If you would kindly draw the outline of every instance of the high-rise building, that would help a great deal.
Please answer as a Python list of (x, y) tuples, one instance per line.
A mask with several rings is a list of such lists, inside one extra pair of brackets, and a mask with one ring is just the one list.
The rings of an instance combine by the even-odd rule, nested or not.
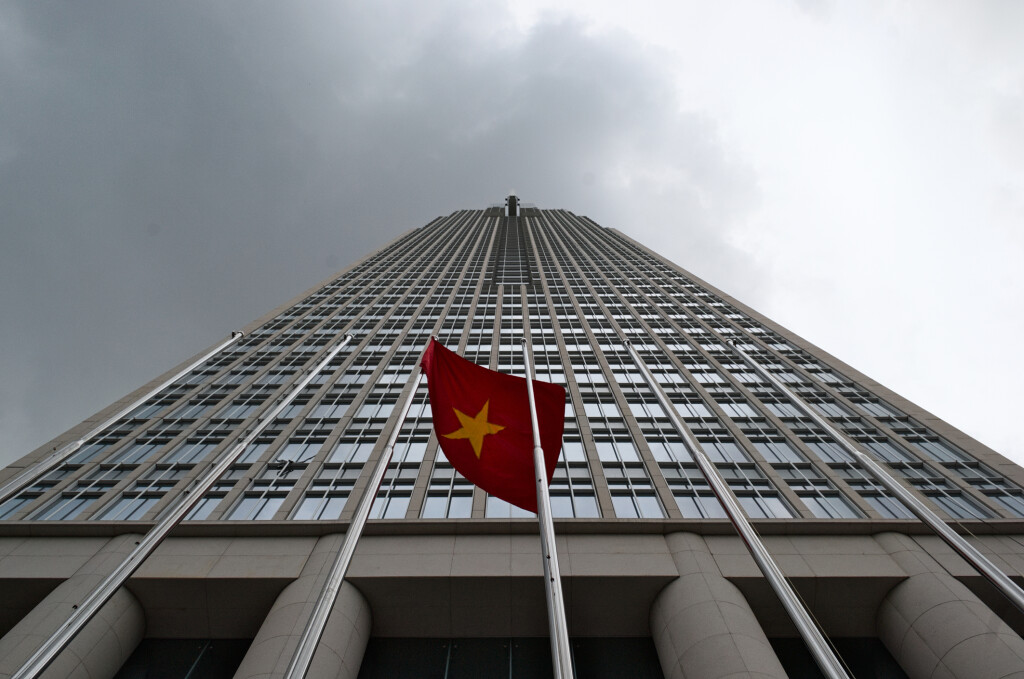
[[(537, 378), (564, 385), (569, 393), (563, 449), (550, 489), (576, 674), (582, 677), (803, 677), (817, 672), (782, 606), (757, 568), (623, 340), (628, 339), (727, 483), (775, 559), (856, 676), (971, 677), (1024, 676), (1024, 618), (782, 391), (745, 362), (734, 346), (753, 357), (1017, 581), (1024, 570), (1024, 469), (628, 237), (567, 211), (525, 207), (511, 196), (504, 206), (458, 211), (417, 228), (181, 366), (176, 367), (0, 472), (0, 677), (12, 673), (156, 524), (194, 491), (216, 462), (238, 454), (226, 471), (48, 670), (55, 676), (278, 676), (285, 666), (387, 437), (399, 425), (397, 446), (314, 664), (314, 676), (407, 677), (529, 677), (551, 674), (536, 518), (470, 485), (440, 455), (423, 384), (412, 378), (431, 335), (469, 359), (507, 374), (525, 374), (520, 338), (527, 337)], [(401, 423), (397, 405), (418, 384), (410, 413)]]

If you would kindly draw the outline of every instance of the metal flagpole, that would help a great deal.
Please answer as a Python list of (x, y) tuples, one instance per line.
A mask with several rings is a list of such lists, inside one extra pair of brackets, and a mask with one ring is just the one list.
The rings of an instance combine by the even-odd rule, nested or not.
[(103, 431), (143, 403), (229, 345), (235, 342), (244, 335), (240, 332), (233, 332), (231, 337), (215, 347), (163, 382), (159, 385), (92, 429), (82, 437), (63, 446), (37, 462), (29, 466), (0, 486), (0, 502), (4, 502), (76, 452), (86, 441)]
[(923, 522), (927, 525), (979, 572), (1001, 591), (1020, 611), (1024, 612), (1024, 591), (994, 564), (963, 537), (950, 528), (946, 522), (908, 490), (877, 462), (854, 446), (847, 437), (785, 385), (781, 380), (766, 369), (739, 347), (735, 340), (730, 340), (733, 349), (759, 374), (785, 395), (807, 416), (830, 435), (833, 439), (883, 486), (903, 503)]
[(533, 372), (526, 337), (521, 339), (525, 368), (533, 437), (533, 456), (536, 481), (538, 514), (541, 540), (543, 565), (551, 644), (554, 679), (572, 679), (573, 673), (565, 610), (555, 540), (555, 534), (551, 514), (545, 460), (540, 437), (533, 385)]
[(412, 386), (403, 404), (396, 422), (374, 469), (370, 480), (360, 499), (353, 517), (346, 532), (345, 537), (308, 621), (305, 626), (288, 667), (284, 675), (284, 679), (304, 679), (308, 671), (355, 552), (356, 547), (393, 454), (398, 437), (422, 379), (421, 367), (417, 366), (410, 377), (409, 382)]
[(739, 503), (727, 483), (679, 416), (673, 404), (630, 341), (627, 337), (623, 342), (691, 454), (759, 568), (777, 595), (792, 620), (823, 674), (830, 679), (849, 679), (850, 676), (801, 602), (782, 572), (745, 516)]
[(33, 679), (39, 676), (54, 659), (152, 553), (169, 533), (199, 502), (203, 496), (243, 453), (247, 447), (301, 392), (313, 379), (354, 337), (347, 334), (342, 342), (335, 347), (276, 406), (262, 416), (259, 422), (250, 432), (213, 466), (211, 470), (194, 486), (185, 491), (177, 505), (145, 535), (128, 557), (109, 575), (98, 586), (74, 611), (65, 623), (45, 641), (42, 645), (14, 675), (11, 679)]

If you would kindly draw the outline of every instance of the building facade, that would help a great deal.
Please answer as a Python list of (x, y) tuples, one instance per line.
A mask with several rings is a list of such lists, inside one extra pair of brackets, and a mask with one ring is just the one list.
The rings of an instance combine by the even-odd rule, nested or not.
[[(757, 568), (622, 340), (628, 338), (726, 481), (771, 552), (855, 677), (1024, 677), (1024, 617), (868, 474), (821, 428), (738, 356), (731, 342), (753, 356), (1020, 583), (1024, 565), (1024, 469), (620, 233), (566, 211), (523, 207), (511, 196), (504, 207), (457, 211), (414, 230), (0, 471), (11, 492), (0, 506), (0, 676), (10, 676), (147, 533), (197, 486), (216, 460), (238, 453), (228, 469), (47, 671), (49, 676), (281, 676), (349, 521), (390, 432), (400, 426), (397, 446), (314, 664), (315, 676), (386, 677), (531, 677), (551, 674), (536, 519), (467, 483), (438, 451), (424, 385), (413, 377), (431, 335), (470, 360), (506, 373), (525, 374), (519, 338), (527, 337), (537, 378), (565, 385), (569, 394), (562, 454), (550, 489), (577, 677), (804, 677), (817, 672), (786, 614)], [(412, 409), (401, 423), (396, 405), (418, 384)]]

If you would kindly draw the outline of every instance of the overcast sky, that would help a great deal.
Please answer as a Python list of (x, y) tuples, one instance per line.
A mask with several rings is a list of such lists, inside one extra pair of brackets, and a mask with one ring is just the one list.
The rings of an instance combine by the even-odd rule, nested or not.
[(0, 13), (0, 464), (19, 457), (116, 399), (406, 230), (454, 210), (499, 203), (510, 190), (540, 207), (567, 209), (629, 234), (1013, 459), (1024, 460), (1021, 438), (1024, 220), (1024, 2), (733, 1), (729, 2), (461, 2), (8, 2)]

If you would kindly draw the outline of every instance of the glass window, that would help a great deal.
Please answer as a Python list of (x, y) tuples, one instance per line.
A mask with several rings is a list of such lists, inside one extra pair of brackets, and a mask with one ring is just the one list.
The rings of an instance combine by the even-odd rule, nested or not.
[(749, 458), (735, 442), (729, 441), (700, 441), (700, 444), (710, 459), (715, 462), (749, 462)]
[(568, 495), (556, 495), (552, 494), (550, 498), (551, 514), (553, 518), (573, 518), (574, 516), (572, 497)]
[(327, 495), (319, 494), (304, 497), (292, 518), (299, 520), (335, 520), (339, 518), (348, 498), (347, 494), (333, 494)]
[(147, 402), (137, 407), (127, 415), (127, 419), (148, 419), (158, 412), (162, 410), (165, 406), (159, 403), (155, 403)]
[(992, 514), (973, 500), (963, 495), (950, 493), (942, 494), (929, 494), (930, 499), (937, 504), (953, 518), (960, 519), (981, 519), (992, 518)]
[(97, 500), (99, 496), (85, 495), (70, 495), (57, 498), (38, 512), (32, 518), (39, 520), (59, 521), (64, 520), (72, 520), (80, 517), (84, 510)]
[[(489, 495), (486, 500), (485, 511), (486, 518), (501, 518), (505, 519), (514, 518), (535, 518), (536, 514), (510, 504), (499, 498)], [(554, 499), (552, 496), (552, 506), (555, 507)], [(553, 509), (552, 515), (555, 516)]]
[(450, 499), (448, 511), (448, 518), (470, 518), (472, 511), (472, 493), (466, 494), (462, 493), (458, 494), (453, 493)]
[[(1005, 508), (1013, 515), (1019, 517), (1024, 517), (1024, 499), (1019, 492), (1003, 492), (1001, 493), (993, 493), (989, 495), (992, 499), (996, 501)], [(2, 517), (2, 508), (0, 508), (0, 517)]]
[(595, 441), (595, 446), (600, 460), (606, 462), (616, 462), (618, 459), (615, 453), (615, 447), (611, 441)]
[(170, 419), (195, 419), (211, 407), (210, 404), (200, 403), (186, 403), (177, 408), (167, 416)]
[(586, 462), (585, 450), (581, 441), (563, 441), (562, 446), (562, 459), (568, 462)]
[(406, 443), (397, 443), (393, 458), (408, 464), (422, 462), (426, 451), (427, 445), (427, 441), (413, 441)]
[(612, 501), (616, 516), (619, 518), (638, 518), (638, 511), (630, 495), (612, 495)]
[(800, 494), (801, 499), (816, 518), (859, 518), (861, 515), (846, 498), (835, 495), (821, 495), (815, 496)]
[(329, 457), (328, 462), (335, 463), (347, 462), (358, 463), (365, 463), (369, 458), (374, 446), (372, 442), (362, 442), (358, 443), (350, 441), (340, 441)]
[(601, 413), (604, 417), (611, 418), (621, 418), (621, 412), (615, 403), (601, 403), (600, 406)]
[[(421, 518), (445, 518), (448, 501), (448, 497), (446, 493), (443, 495), (428, 495), (425, 500), (421, 512)], [(488, 503), (488, 508), (490, 507), (490, 503)], [(487, 515), (491, 516), (489, 512)]]
[(165, 463), (191, 463), (206, 457), (218, 444), (211, 442), (205, 442), (187, 441), (180, 444), (161, 460)]
[(0, 520), (13, 516), (19, 509), (30, 502), (35, 499), (35, 496), (30, 497), (22, 496), (15, 496), (0, 504)]
[[(573, 496), (573, 504), (576, 518), (598, 518), (601, 516), (596, 497), (591, 494), (577, 494)], [(562, 514), (555, 514), (553, 509), (553, 516), (562, 517)]]
[(110, 444), (106, 443), (90, 443), (79, 450), (67, 460), (68, 464), (76, 465), (85, 463), (93, 459), (108, 448)]
[(766, 460), (771, 463), (780, 463), (803, 462), (803, 458), (785, 441), (753, 441), (754, 445)]
[(285, 499), (285, 495), (263, 495), (261, 496), (245, 496), (233, 509), (226, 518), (230, 520), (268, 520), (272, 518)]
[(98, 520), (119, 520), (124, 521), (137, 520), (142, 518), (149, 508), (156, 504), (159, 498), (150, 496), (123, 496), (99, 515)]
[(729, 417), (740, 418), (755, 417), (757, 414), (751, 406), (746, 403), (736, 403), (726, 402), (719, 404), (722, 409)]
[(618, 440), (613, 443), (621, 460), (625, 462), (639, 462), (640, 459), (638, 451), (634, 444), (630, 441)]
[(139, 440), (118, 451), (109, 461), (113, 462), (131, 464), (136, 464), (145, 460), (157, 450), (162, 447), (163, 443), (145, 442)]
[(940, 461), (945, 463), (962, 462), (973, 462), (972, 458), (961, 452), (952, 448), (937, 440), (922, 440), (915, 442), (915, 445), (929, 456)]
[(864, 445), (879, 456), (883, 461), (891, 463), (898, 462), (907, 462), (914, 461), (914, 458), (904, 451), (897, 448), (888, 441), (870, 441), (864, 444)]
[(727, 518), (724, 509), (713, 494), (708, 495), (689, 493), (687, 494), (676, 494), (675, 498), (681, 514), (686, 518)]
[(738, 498), (739, 502), (750, 518), (789, 518), (793, 516), (792, 512), (789, 509), (778, 497), (770, 496), (762, 496), (740, 495)]
[(915, 516), (901, 503), (895, 498), (890, 496), (873, 494), (869, 495), (861, 493), (862, 497), (880, 514), (886, 518), (909, 519)]
[(384, 403), (380, 404), (365, 404), (361, 406), (357, 412), (355, 417), (360, 418), (385, 418), (389, 417), (395, 405), (394, 403)]
[(708, 418), (712, 417), (711, 411), (702, 403), (694, 403), (683, 401), (674, 401), (673, 403), (679, 415), (685, 418)]
[(281, 448), (275, 456), (275, 460), (291, 461), (298, 462), (307, 462), (314, 458), (323, 443), (319, 441), (304, 441), (302, 442), (290, 442)]
[(206, 520), (223, 498), (223, 495), (218, 494), (216, 495), (210, 495), (203, 497), (197, 505), (186, 515), (185, 520)]
[[(317, 404), (307, 413), (304, 419), (308, 422), (310, 421), (317, 422), (327, 419), (338, 419), (344, 412), (346, 406), (340, 406), (331, 404), (325, 405), (321, 404)], [(306, 407), (307, 403), (299, 403), (289, 407), (280, 417), (290, 419), (296, 416)]]
[(245, 402), (243, 401), (230, 404), (221, 410), (216, 417), (220, 419), (244, 419), (255, 411), (259, 404)]
[(384, 497), (379, 493), (371, 509), (370, 518), (377, 519), (404, 519), (410, 499), (409, 495), (397, 495), (393, 493)]
[(664, 518), (664, 514), (660, 503), (655, 495), (651, 494), (637, 494), (636, 501), (640, 515), (644, 518)]
[(806, 445), (817, 454), (820, 459), (830, 464), (836, 464), (853, 462), (854, 458), (850, 455), (837, 444), (833, 442), (817, 441), (806, 442)]

